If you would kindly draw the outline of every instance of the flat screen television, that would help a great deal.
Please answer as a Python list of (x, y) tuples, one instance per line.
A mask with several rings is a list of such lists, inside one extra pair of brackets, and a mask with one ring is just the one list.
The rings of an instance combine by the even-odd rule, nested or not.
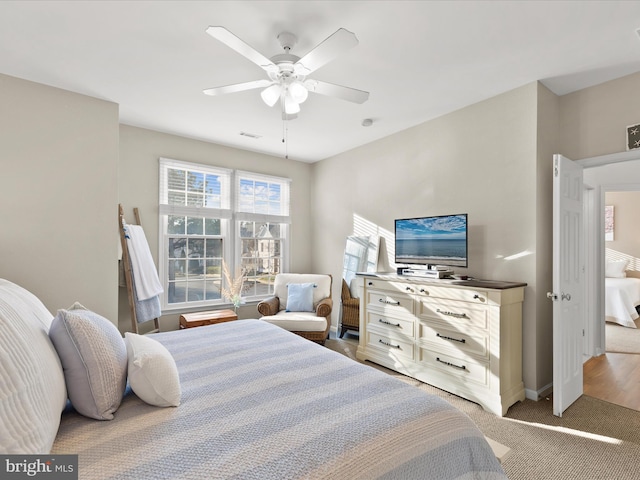
[(399, 264), (460, 267), (468, 268), (468, 233), (467, 214), (456, 214), (395, 220), (395, 262)]

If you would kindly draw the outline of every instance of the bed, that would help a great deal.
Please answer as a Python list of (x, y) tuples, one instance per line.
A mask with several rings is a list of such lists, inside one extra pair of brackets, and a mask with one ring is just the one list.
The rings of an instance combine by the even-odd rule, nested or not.
[(146, 336), (144, 340), (164, 347), (176, 364), (181, 392), (179, 407), (160, 407), (149, 404), (136, 395), (129, 384), (111, 420), (95, 420), (75, 412), (54, 382), (61, 362), (54, 358), (44, 330), (54, 328), (44, 306), (32, 295), (7, 281), (0, 280), (0, 354), (3, 367), (0, 380), (0, 449), (1, 453), (78, 454), (80, 479), (147, 479), (164, 478), (187, 479), (403, 479), (422, 478), (507, 479), (483, 434), (465, 414), (438, 397), (433, 396), (373, 368), (354, 361), (266, 322), (243, 320)]
[(635, 307), (640, 305), (640, 278), (624, 277), (626, 278), (605, 278), (605, 321), (614, 323), (631, 328), (637, 328), (635, 322), (639, 315)]

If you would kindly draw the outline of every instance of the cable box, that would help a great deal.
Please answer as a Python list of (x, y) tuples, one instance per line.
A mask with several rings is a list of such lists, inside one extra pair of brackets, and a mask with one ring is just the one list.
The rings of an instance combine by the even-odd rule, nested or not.
[(451, 270), (438, 270), (416, 269), (407, 269), (402, 269), (402, 275), (429, 278), (438, 279), (445, 278), (451, 276), (454, 272)]

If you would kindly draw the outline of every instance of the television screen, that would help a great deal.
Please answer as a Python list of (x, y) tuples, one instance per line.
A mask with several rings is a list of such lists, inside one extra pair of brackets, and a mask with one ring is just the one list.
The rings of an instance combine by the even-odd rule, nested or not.
[(395, 263), (402, 264), (437, 265), (464, 267), (468, 267), (467, 248), (467, 214), (436, 216), (395, 220)]

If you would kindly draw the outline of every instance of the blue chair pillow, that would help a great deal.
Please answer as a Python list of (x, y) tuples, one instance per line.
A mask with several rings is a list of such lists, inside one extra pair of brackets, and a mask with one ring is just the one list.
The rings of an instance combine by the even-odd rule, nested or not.
[(291, 312), (299, 311), (302, 312), (310, 312), (314, 311), (313, 306), (313, 289), (317, 286), (312, 283), (305, 283), (301, 284), (287, 284), (288, 291), (286, 311)]

